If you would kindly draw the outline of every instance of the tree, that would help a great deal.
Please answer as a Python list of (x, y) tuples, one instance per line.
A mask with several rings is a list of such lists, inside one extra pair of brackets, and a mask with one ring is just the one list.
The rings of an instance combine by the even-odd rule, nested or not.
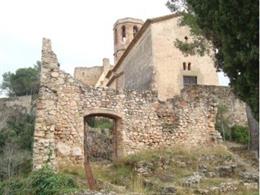
[(23, 68), (17, 69), (15, 73), (7, 72), (3, 74), (3, 81), (1, 85), (2, 90), (6, 90), (9, 96), (15, 96), (32, 95), (37, 94), (39, 90), (39, 80), (40, 66), (40, 62), (38, 61), (36, 65), (32, 68), (31, 67), (27, 68)]
[(31, 155), (29, 151), (20, 149), (18, 145), (15, 143), (8, 142), (5, 145), (2, 149), (3, 152), (2, 152), (0, 160), (0, 178), (3, 179), (9, 179), (13, 176), (17, 175), (20, 173), (25, 172), (24, 168), (26, 167), (29, 162), (30, 165)]
[(212, 43), (215, 50), (215, 64), (218, 69), (222, 70), (230, 78), (230, 85), (233, 89), (234, 93), (249, 105), (255, 118), (259, 121), (259, 67), (259, 6), (258, 1), (252, 0), (210, 0), (169, 0), (166, 5), (174, 12), (181, 12), (183, 15), (183, 19), (180, 25), (189, 25), (195, 38), (192, 43), (183, 43), (178, 40), (177, 39), (175, 44), (184, 52), (188, 55), (193, 55), (196, 53), (203, 55), (207, 48), (209, 47), (202, 37), (206, 37)]
[(15, 114), (8, 119), (7, 124), (4, 128), (0, 129), (0, 180), (3, 179), (9, 178), (15, 175), (26, 174), (31, 171), (32, 165), (32, 150), (33, 138), (34, 124), (35, 116), (32, 114), (27, 114), (17, 110)]

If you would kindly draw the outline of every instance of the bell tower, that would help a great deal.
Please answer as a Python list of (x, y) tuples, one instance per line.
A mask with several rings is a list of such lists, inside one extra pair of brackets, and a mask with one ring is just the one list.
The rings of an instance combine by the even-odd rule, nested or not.
[(122, 55), (125, 51), (128, 46), (134, 38), (142, 26), (144, 22), (140, 19), (132, 18), (124, 18), (116, 21), (116, 22), (113, 29), (114, 31), (114, 63), (116, 64)]

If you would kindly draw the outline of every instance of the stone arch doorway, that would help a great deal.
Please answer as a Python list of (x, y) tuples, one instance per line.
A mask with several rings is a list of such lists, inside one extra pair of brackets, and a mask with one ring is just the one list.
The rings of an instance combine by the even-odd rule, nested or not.
[(122, 138), (121, 134), (123, 125), (122, 124), (122, 119), (121, 115), (118, 114), (110, 111), (97, 109), (99, 110), (93, 110), (90, 112), (85, 113), (84, 118), (84, 166), (88, 184), (90, 190), (95, 190), (96, 188), (96, 182), (94, 178), (90, 164), (90, 158), (88, 145), (87, 141), (88, 131), (88, 127), (87, 120), (92, 117), (105, 117), (109, 118), (114, 121), (114, 124), (112, 130), (112, 158), (114, 160), (116, 160), (121, 156), (122, 152), (122, 148), (121, 143)]
[[(93, 126), (91, 126), (90, 121), (96, 121), (101, 119), (105, 119), (111, 121), (112, 125), (109, 131), (111, 138), (111, 146), (107, 143), (105, 143), (109, 145), (102, 145), (104, 146), (97, 145), (96, 148), (101, 147), (105, 148), (105, 150), (110, 150), (106, 153), (110, 153), (108, 152), (111, 151), (111, 156), (109, 157), (108, 158), (114, 161), (121, 157), (122, 155), (122, 145), (121, 147), (122, 138), (121, 134), (123, 125), (122, 124), (122, 118), (120, 114), (114, 112), (98, 109), (100, 110), (92, 110), (92, 111), (85, 114), (84, 121), (84, 153), (88, 152), (88, 156), (90, 160), (91, 159), (91, 155), (93, 155), (91, 146), (88, 142), (92, 141), (96, 143), (97, 140), (92, 140), (97, 138), (97, 136), (93, 136)], [(109, 133), (106, 130), (105, 134)], [(92, 136), (91, 133), (91, 129), (92, 131)], [(103, 143), (99, 143), (97, 144), (101, 144)], [(100, 129), (103, 130), (105, 129)]]

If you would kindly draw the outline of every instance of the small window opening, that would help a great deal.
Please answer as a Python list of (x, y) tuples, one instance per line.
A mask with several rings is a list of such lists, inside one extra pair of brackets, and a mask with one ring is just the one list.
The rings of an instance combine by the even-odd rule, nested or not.
[(134, 26), (133, 29), (133, 36), (135, 37), (138, 31), (138, 27), (136, 26)]
[(188, 70), (191, 70), (191, 63), (189, 61), (188, 66)]
[(186, 36), (184, 37), (185, 41), (188, 41), (188, 37)]
[(183, 70), (186, 70), (186, 64), (187, 63), (183, 62)]
[(183, 76), (183, 83), (184, 87), (192, 85), (197, 85), (197, 76)]
[(86, 73), (82, 72), (82, 76), (85, 76), (85, 74)]
[(121, 29), (123, 31), (121, 33), (122, 37), (122, 41), (125, 41), (126, 39), (126, 27), (124, 26), (123, 25)]

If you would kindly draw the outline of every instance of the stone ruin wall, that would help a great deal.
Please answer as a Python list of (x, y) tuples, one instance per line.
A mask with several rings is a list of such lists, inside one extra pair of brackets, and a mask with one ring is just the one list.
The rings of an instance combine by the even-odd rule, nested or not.
[[(201, 146), (207, 146), (216, 143), (219, 136), (214, 127), (217, 110), (217, 106), (222, 97), (219, 93), (229, 94), (230, 89), (221, 87), (199, 86), (188, 88), (182, 91), (181, 95), (165, 102), (161, 102), (157, 99), (157, 95), (150, 91), (140, 93), (133, 91), (126, 91), (120, 92), (112, 89), (104, 88), (94, 88), (83, 84), (59, 69), (56, 56), (51, 49), (50, 41), (44, 38), (43, 43), (42, 59), (41, 80), (41, 86), (37, 106), (37, 115), (36, 119), (34, 140), (33, 163), (35, 169), (40, 168), (46, 163), (58, 169), (64, 166), (69, 166), (82, 165), (84, 161), (84, 140), (88, 134), (84, 135), (84, 117), (93, 114), (101, 114), (112, 117), (117, 118), (117, 129), (115, 134), (117, 142), (117, 155), (119, 158), (124, 156), (141, 150), (165, 146), (173, 147), (180, 144), (186, 147)], [(225, 97), (229, 100), (229, 95)]]
[(92, 67), (76, 67), (74, 71), (74, 78), (78, 80), (87, 85), (91, 86), (95, 86), (95, 85), (99, 79), (103, 71), (103, 66), (96, 66)]

